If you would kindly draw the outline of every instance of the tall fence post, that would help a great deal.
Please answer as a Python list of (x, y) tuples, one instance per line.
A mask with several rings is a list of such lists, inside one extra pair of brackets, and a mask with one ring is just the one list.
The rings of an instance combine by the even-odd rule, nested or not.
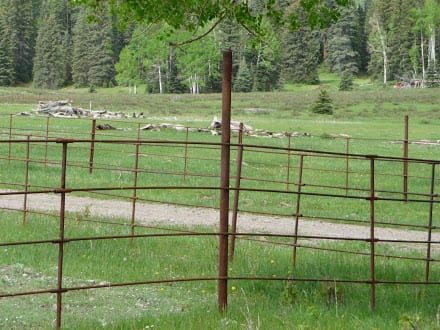
[(189, 129), (190, 128), (186, 127), (186, 136), (185, 140), (184, 155), (184, 164), (183, 175), (183, 179), (184, 183), (186, 181), (187, 165), (188, 151), (189, 133)]
[(58, 250), (58, 262), (57, 285), (57, 295), (56, 318), (56, 329), (60, 329), (61, 327), (62, 304), (63, 284), (63, 269), (64, 247), (65, 242), (64, 240), (65, 218), (66, 190), (67, 157), (68, 144), (73, 141), (64, 139), (60, 139), (57, 143), (62, 143), (62, 152), (61, 175), (61, 182), (59, 191), (61, 199), (60, 206), (59, 231)]
[(407, 202), (408, 196), (408, 160), (407, 160), (409, 152), (408, 150), (409, 140), (409, 122), (408, 115), (405, 115), (405, 126), (404, 141), (403, 156), (404, 160), (403, 165), (403, 197), (405, 202)]
[(12, 146), (11, 142), (12, 138), (12, 120), (13, 116), (11, 113), (9, 116), (9, 135), (8, 152), (8, 163), (10, 166), (11, 160), (11, 150)]
[(27, 194), (28, 190), (29, 174), (30, 153), (30, 135), (27, 136), (26, 151), (25, 172), (24, 192), (23, 209), (23, 216), (22, 225), (25, 226), (26, 224), (28, 210), (27, 209)]
[(231, 109), (231, 92), (232, 70), (232, 51), (225, 51), (223, 54), (223, 69), (222, 92), (222, 119), (221, 152), (221, 166), (220, 199), (220, 213), (219, 236), (219, 254), (218, 299), (218, 307), (220, 312), (224, 312), (227, 306), (228, 260), (228, 235), (229, 201), (229, 193), (230, 137)]
[(287, 133), (288, 141), (288, 149), (287, 153), (288, 157), (287, 162), (287, 174), (286, 187), (286, 191), (289, 191), (290, 185), (290, 177), (291, 159), (291, 133)]
[(427, 283), (429, 280), (430, 271), (431, 251), (431, 244), (433, 224), (433, 215), (434, 201), (435, 181), (435, 177), (436, 163), (432, 163), (431, 183), (430, 192), (430, 202), (429, 211), (428, 232), (427, 253), (426, 261), (425, 280)]
[(132, 204), (131, 225), (130, 223), (131, 232), (132, 240), (133, 240), (135, 224), (135, 215), (137, 199), (137, 183), (138, 179), (139, 163), (139, 148), (140, 144), (136, 142), (135, 153), (134, 176), (134, 182), (132, 200)]
[(375, 156), (369, 156), (370, 162), (370, 194), (369, 198), (370, 204), (370, 276), (371, 288), (370, 307), (371, 311), (375, 309), (375, 288), (376, 284), (375, 275), (375, 198), (376, 200), (375, 193)]
[(96, 126), (96, 119), (93, 119), (92, 122), (91, 136), (90, 149), (89, 168), (89, 173), (92, 173), (94, 161), (94, 154), (95, 144)]
[(45, 139), (46, 137), (45, 147), (45, 167), (47, 166), (48, 150), (48, 146), (49, 130), (49, 125), (50, 117), (48, 116), (46, 120), (46, 132)]
[(346, 139), (346, 167), (345, 180), (345, 184), (346, 196), (348, 196), (349, 184), (349, 161), (350, 155), (349, 157), (350, 151), (350, 139), (348, 136)]
[(298, 176), (297, 197), (295, 216), (294, 242), (293, 251), (293, 267), (297, 266), (296, 265), (297, 255), (298, 230), (299, 226), (300, 210), (300, 205), (302, 188), (303, 184), (302, 182), (303, 170), (304, 156), (302, 153), (300, 156), (299, 172)]
[(235, 247), (237, 220), (238, 212), (239, 198), (241, 182), (242, 161), (243, 155), (243, 123), (240, 123), (240, 126), (238, 140), (238, 144), (236, 164), (236, 175), (235, 182), (234, 197), (230, 232), (232, 233), (231, 238), (229, 253), (229, 260), (232, 261), (234, 256), (235, 251)]

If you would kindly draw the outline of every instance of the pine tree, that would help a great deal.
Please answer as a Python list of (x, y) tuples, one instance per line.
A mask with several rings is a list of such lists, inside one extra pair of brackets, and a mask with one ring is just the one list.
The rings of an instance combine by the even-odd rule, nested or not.
[(0, 85), (12, 85), (29, 82), (32, 78), (32, 71), (34, 51), (35, 33), (35, 27), (34, 18), (32, 14), (33, 6), (32, 0), (2, 0), (0, 3)]
[(111, 19), (107, 12), (102, 12), (97, 22), (91, 22), (87, 19), (91, 11), (86, 8), (81, 8), (76, 17), (75, 24), (73, 30), (73, 45), (72, 68), (72, 78), (76, 87), (83, 87), (92, 85), (100, 87), (109, 87), (113, 85), (115, 80), (115, 73), (113, 55), (113, 31)]
[(13, 44), (11, 38), (10, 39), (11, 34), (10, 27), (7, 20), (7, 14), (6, 3), (0, 2), (0, 85), (5, 86), (12, 86), (15, 82), (14, 58), (13, 49)]
[(319, 84), (319, 78), (317, 69), (320, 61), (320, 39), (318, 33), (315, 31), (310, 30), (310, 28), (305, 27), (295, 31), (285, 31), (283, 37), (281, 38), (282, 42), (281, 50), (282, 52), (282, 78), (286, 81), (298, 83)]
[(68, 59), (69, 42), (70, 38), (68, 34), (68, 22), (66, 18), (68, 18), (68, 4), (54, 0), (45, 0), (42, 7), (40, 22), (36, 44), (34, 66), (34, 86), (41, 88), (47, 88), (54, 89), (62, 87), (67, 82), (69, 64)]
[(251, 92), (252, 90), (252, 78), (251, 73), (245, 61), (246, 60), (242, 60), (240, 64), (239, 69), (233, 83), (233, 90), (236, 92)]
[(314, 113), (321, 114), (332, 115), (333, 113), (333, 102), (327, 90), (323, 88), (319, 88), (319, 95), (314, 106), (313, 106), (312, 110)]
[(397, 76), (404, 77), (412, 77), (413, 66), (410, 55), (410, 51), (414, 44), (415, 37), (411, 28), (414, 26), (415, 22), (411, 14), (411, 10), (415, 7), (415, 0), (407, 0), (405, 1), (393, 1), (392, 14), (390, 18), (390, 29), (388, 46), (389, 44), (389, 56), (388, 58), (390, 75), (393, 79)]
[(340, 82), (339, 86), (339, 90), (342, 91), (349, 91), (353, 89), (353, 75), (351, 71), (347, 70), (342, 73)]
[(344, 10), (339, 20), (333, 26), (329, 28), (328, 39), (328, 61), (329, 67), (332, 72), (341, 73), (347, 70), (354, 74), (359, 72), (359, 52), (354, 48), (356, 35), (359, 19), (357, 10), (353, 7)]

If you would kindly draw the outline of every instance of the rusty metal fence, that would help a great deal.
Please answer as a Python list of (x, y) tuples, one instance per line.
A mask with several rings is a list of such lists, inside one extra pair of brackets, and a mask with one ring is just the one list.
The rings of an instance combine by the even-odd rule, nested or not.
[[(255, 240), (269, 244), (280, 244), (277, 238), (283, 238), (291, 241), (282, 243), (292, 248), (292, 265), (297, 265), (299, 249), (333, 250), (315, 242), (340, 241), (365, 242), (369, 251), (336, 250), (332, 252), (357, 254), (368, 259), (369, 275), (358, 279), (332, 278), (331, 282), (360, 283), (371, 287), (370, 308), (375, 308), (376, 286), (384, 284), (440, 284), (438, 272), (433, 271), (438, 264), (439, 233), (435, 212), (438, 203), (439, 161), (420, 159), (298, 149), (290, 145), (286, 147), (244, 143), (243, 131), (238, 132), (237, 141), (228, 143), (230, 150), (228, 161), (222, 160), (221, 150), (225, 143), (220, 141), (203, 142), (190, 140), (189, 129), (184, 131), (182, 141), (162, 140), (98, 138), (93, 139), (40, 137), (25, 135), (18, 139), (12, 134), (0, 142), (2, 168), (0, 202), (2, 211), (22, 213), (22, 224), (26, 227), (27, 217), (34, 213), (58, 219), (59, 235), (42, 240), (16, 241), (0, 240), (0, 247), (28, 245), (54, 244), (58, 246), (57, 261), (57, 287), (23, 292), (16, 288), (0, 293), (0, 299), (13, 299), (18, 296), (56, 293), (57, 327), (61, 327), (63, 304), (62, 298), (67, 292), (102, 288), (149, 284), (165, 282), (218, 281), (220, 287), (230, 280), (259, 281), (330, 281), (326, 278), (293, 276), (282, 278), (244, 276), (236, 277), (228, 275), (228, 263), (220, 260), (218, 266), (218, 276), (169, 279), (148, 279), (141, 281), (72, 287), (63, 285), (63, 266), (67, 260), (64, 254), (65, 245), (77, 242), (116, 239), (147, 239), (170, 236), (212, 236), (226, 239), (227, 251), (219, 251), (218, 255), (227, 254), (230, 261), (234, 258), (237, 240)], [(137, 233), (136, 229), (146, 226), (139, 220), (138, 207), (149, 202), (182, 204), (210, 208), (227, 208), (226, 216), (231, 212), (229, 226), (212, 231), (197, 231), (192, 228), (169, 229), (160, 233)], [(102, 199), (125, 200), (131, 205), (126, 220), (121, 222), (106, 218), (79, 219), (86, 221), (103, 221), (110, 225), (122, 225), (127, 228), (126, 234), (85, 237), (66, 237), (64, 229), (67, 221), (78, 221), (78, 216), (69, 211), (69, 196), (93, 196), (96, 209)], [(395, 258), (420, 263), (424, 274), (423, 279), (393, 280), (382, 278), (376, 274), (378, 258)], [(239, 229), (241, 215), (257, 214), (263, 217), (290, 218), (293, 231), (281, 234)], [(341, 235), (330, 235), (326, 232), (310, 234), (302, 231), (302, 221), (328, 222), (341, 225)], [(377, 253), (377, 247), (386, 244), (415, 245), (423, 251), (418, 257)], [(58, 195), (50, 209), (30, 207), (28, 201), (37, 195)], [(414, 239), (376, 235), (380, 228), (398, 228), (414, 231)], [(361, 235), (351, 233), (347, 225), (362, 225), (367, 231)], [(219, 290), (219, 308), (225, 308), (227, 300), (227, 290)], [(387, 207), (398, 203), (402, 213), (389, 214)], [(230, 171), (227, 177), (223, 176), (220, 169), (226, 164)], [(181, 198), (183, 189), (190, 197), (191, 203)], [(167, 177), (166, 185), (158, 177)], [(410, 168), (403, 176), (402, 168)]]

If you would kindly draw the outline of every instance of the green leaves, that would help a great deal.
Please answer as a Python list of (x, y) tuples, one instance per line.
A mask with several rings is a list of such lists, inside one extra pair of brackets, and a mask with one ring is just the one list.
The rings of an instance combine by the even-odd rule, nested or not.
[(113, 13), (118, 14), (125, 23), (132, 21), (151, 23), (157, 23), (164, 22), (176, 29), (185, 29), (195, 33), (199, 27), (203, 27), (211, 21), (216, 19), (218, 20), (229, 19), (237, 24), (244, 26), (248, 31), (257, 36), (265, 33), (261, 27), (263, 18), (267, 18), (276, 26), (288, 25), (291, 29), (297, 29), (305, 23), (299, 20), (299, 12), (305, 13), (307, 23), (312, 27), (325, 27), (338, 18), (340, 7), (349, 5), (350, 0), (337, 0), (332, 4), (325, 0), (300, 0), (296, 10), (287, 14), (283, 7), (279, 6), (277, 0), (268, 0), (262, 9), (253, 7), (251, 3), (244, 1), (219, 0), (215, 1), (197, 0), (182, 0), (178, 1), (170, 0), (157, 1), (151, 0), (128, 0), (124, 1), (112, 0), (75, 0), (74, 4), (85, 4), (97, 10), (102, 4), (109, 3)]

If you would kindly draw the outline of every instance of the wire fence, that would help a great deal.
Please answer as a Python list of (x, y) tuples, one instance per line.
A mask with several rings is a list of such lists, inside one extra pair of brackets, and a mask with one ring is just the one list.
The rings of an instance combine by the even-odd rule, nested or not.
[[(354, 139), (347, 137), (332, 137), (330, 151), (301, 148), (301, 143), (309, 145), (308, 136), (297, 137), (286, 133), (282, 139), (264, 139), (246, 136), (242, 124), (229, 145), (230, 185), (222, 187), (222, 142), (208, 131), (190, 127), (178, 127), (178, 133), (167, 133), (168, 128), (153, 131), (141, 129), (146, 124), (135, 121), (111, 121), (118, 129), (99, 129), (100, 120), (80, 120), (78, 125), (66, 125), (66, 119), (38, 118), (27, 128), (15, 122), (21, 118), (9, 116), (0, 129), (2, 137), (0, 143), (2, 171), (0, 179), (0, 204), (4, 222), (12, 214), (20, 214), (22, 226), (26, 227), (32, 214), (56, 220), (57, 233), (26, 240), (9, 240), (5, 232), (0, 243), (1, 247), (56, 245), (57, 286), (43, 289), (22, 291), (13, 287), (7, 292), (0, 292), (1, 299), (51, 293), (56, 295), (56, 327), (61, 327), (63, 296), (72, 291), (174, 282), (219, 281), (239, 280), (248, 281), (302, 281), (356, 283), (370, 286), (370, 307), (374, 310), (376, 303), (376, 286), (383, 284), (440, 284), (440, 279), (437, 272), (440, 235), (435, 213), (438, 202), (439, 161), (408, 157), (409, 138), (392, 141), (404, 156), (380, 156), (373, 153), (356, 153), (368, 146), (374, 151), (371, 139)], [(152, 239), (183, 236), (227, 237), (229, 262), (233, 262), (237, 240), (268, 244), (280, 244), (292, 249), (292, 265), (299, 263), (301, 249), (356, 255), (368, 266), (368, 274), (355, 278), (292, 275), (288, 277), (257, 276), (250, 274), (228, 276), (228, 264), (218, 263), (218, 274), (158, 279), (144, 278), (131, 281), (75, 286), (65, 286), (64, 266), (73, 255), (65, 255), (66, 246), (81, 242), (116, 240)], [(221, 205), (224, 192), (228, 197), (226, 203), (230, 215), (229, 228), (224, 232), (218, 227), (212, 230), (170, 226), (166, 214), (148, 214), (151, 219), (164, 218), (161, 224), (142, 221), (140, 212), (143, 206), (153, 203), (161, 209), (168, 204), (216, 209)], [(423, 275), (408, 279), (389, 277), (382, 272), (378, 275), (378, 258), (388, 260), (397, 259), (419, 264)], [(122, 227), (119, 234), (80, 236), (66, 235), (66, 224), (72, 221), (94, 223)], [(279, 219), (289, 219), (291, 231), (283, 233), (240, 229), (240, 222), (246, 214), (257, 215), (259, 220), (271, 218), (276, 229)], [(339, 233), (329, 233), (324, 230), (310, 234), (302, 229), (303, 223), (312, 221), (341, 225)], [(412, 230), (412, 239), (391, 235), (377, 234), (384, 228)], [(324, 244), (329, 241), (362, 243), (366, 249), (337, 248)], [(381, 247), (389, 245), (417, 247), (417, 254), (411, 249), (384, 253)], [(122, 211), (107, 210), (107, 215), (98, 216), (91, 211), (109, 207), (108, 200)], [(360, 225), (364, 230), (361, 234), (352, 232), (350, 225)], [(218, 217), (213, 221), (218, 226)]]

